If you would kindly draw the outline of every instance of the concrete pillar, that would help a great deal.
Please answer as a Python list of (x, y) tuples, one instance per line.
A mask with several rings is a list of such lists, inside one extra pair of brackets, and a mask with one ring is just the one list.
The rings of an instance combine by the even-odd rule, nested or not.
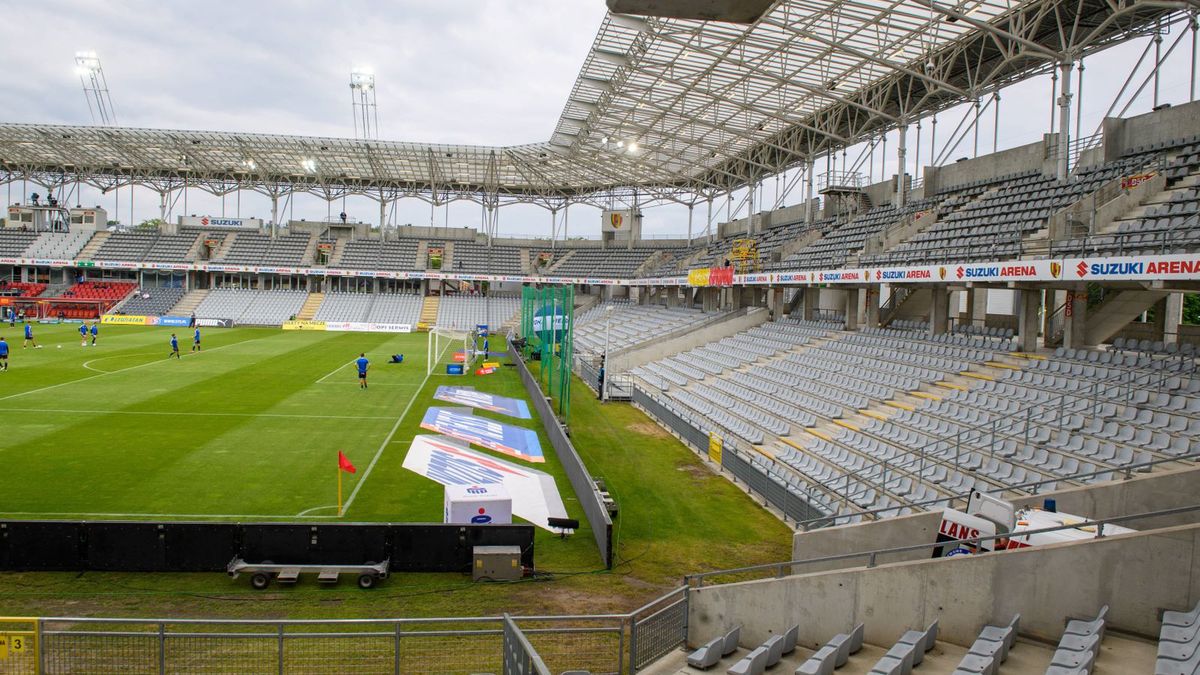
[(845, 326), (846, 330), (857, 330), (859, 325), (859, 289), (855, 288), (845, 290)]
[(970, 288), (967, 292), (967, 301), (966, 322), (973, 327), (983, 327), (986, 323), (987, 312), (988, 290), (985, 288)]
[(1031, 353), (1035, 352), (1037, 348), (1037, 341), (1039, 330), (1039, 312), (1042, 302), (1042, 291), (1033, 289), (1020, 289), (1015, 291), (1017, 309), (1019, 346), (1021, 351)]
[(1068, 177), (1069, 165), (1070, 119), (1072, 94), (1071, 89), (1071, 72), (1074, 63), (1070, 60), (1065, 60), (1059, 64), (1061, 72), (1061, 93), (1058, 99), (1059, 113), (1059, 129), (1057, 157), (1056, 176), (1059, 180), (1064, 180)]
[(898, 170), (896, 187), (894, 195), (894, 205), (899, 208), (906, 205), (908, 197), (905, 181), (906, 169), (906, 141), (908, 124), (901, 124), (898, 129), (898, 139), (897, 157), (899, 170)]
[(864, 327), (871, 328), (875, 328), (879, 326), (880, 322), (880, 307), (881, 287), (877, 285), (866, 288), (864, 294)]
[(819, 307), (820, 289), (815, 287), (804, 287), (802, 292), (804, 293), (803, 302), (803, 320), (813, 320)]
[(1080, 348), (1085, 346), (1085, 342), (1087, 318), (1087, 296), (1086, 287), (1079, 284), (1075, 290), (1067, 293), (1067, 303), (1064, 309), (1063, 346), (1067, 348)]
[(1179, 343), (1179, 328), (1182, 320), (1183, 302), (1184, 295), (1180, 292), (1173, 292), (1164, 299), (1162, 339), (1164, 343)]
[(950, 300), (952, 296), (947, 286), (935, 286), (931, 289), (932, 295), (929, 316), (929, 335), (938, 335), (947, 333), (949, 329)]

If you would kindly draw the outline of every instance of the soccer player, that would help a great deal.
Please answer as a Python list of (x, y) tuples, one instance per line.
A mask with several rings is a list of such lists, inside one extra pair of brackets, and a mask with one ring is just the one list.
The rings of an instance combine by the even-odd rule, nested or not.
[(93, 322), (93, 323), (90, 329), (91, 339), (91, 346), (95, 346), (97, 341), (98, 333), (98, 322)]
[(490, 345), (488, 337), (485, 336), (483, 343), (483, 360), (487, 361), (489, 357)]
[(360, 353), (360, 357), (355, 361), (358, 371), (358, 376), (360, 384), (360, 388), (367, 389), (367, 374), (369, 362), (364, 353)]
[(81, 347), (87, 347), (88, 327), (86, 324), (81, 322), (79, 329), (81, 336)]
[(197, 352), (201, 350), (201, 333), (199, 327), (195, 327), (194, 331), (193, 344), (191, 350), (193, 352)]
[(8, 371), (8, 356), (9, 348), (8, 344), (3, 337), (0, 337), (0, 371)]
[(23, 349), (27, 347), (30, 343), (36, 348), (41, 348), (41, 346), (37, 344), (33, 336), (32, 325), (33, 324), (25, 323), (24, 328), (24, 334), (25, 338), (23, 344)]
[(172, 351), (168, 356), (169, 359), (173, 356), (178, 359), (181, 358), (179, 350), (178, 340), (176, 334), (172, 333), (170, 342)]

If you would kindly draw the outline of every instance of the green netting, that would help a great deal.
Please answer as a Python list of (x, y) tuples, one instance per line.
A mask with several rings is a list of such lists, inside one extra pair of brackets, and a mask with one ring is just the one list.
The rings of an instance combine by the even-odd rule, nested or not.
[(532, 287), (523, 287), (521, 334), (527, 340), (524, 352), (526, 359), (539, 358), (541, 363), (539, 374), (543, 390), (557, 408), (558, 413), (564, 421), (569, 417), (571, 367), (573, 348), (573, 328), (574, 286), (554, 286)]

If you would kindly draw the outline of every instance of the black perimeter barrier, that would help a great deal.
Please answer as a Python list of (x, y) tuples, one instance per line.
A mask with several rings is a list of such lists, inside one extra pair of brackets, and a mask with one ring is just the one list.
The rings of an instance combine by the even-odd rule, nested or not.
[(390, 560), (390, 572), (470, 572), (474, 546), (520, 546), (524, 566), (533, 566), (534, 532), (533, 525), (463, 525), (432, 523), (357, 523), (335, 524), (81, 521), (0, 521), (0, 571), (25, 571), (223, 572), (235, 556), (253, 564), (268, 561), (283, 564), (357, 564)]
[(518, 349), (510, 349), (509, 354), (519, 371), (527, 392), (541, 418), (544, 429), (565, 471), (592, 530), (604, 564), (609, 569), (613, 568), (612, 522), (607, 509), (593, 479), (572, 444), (545, 396), (522, 359)]

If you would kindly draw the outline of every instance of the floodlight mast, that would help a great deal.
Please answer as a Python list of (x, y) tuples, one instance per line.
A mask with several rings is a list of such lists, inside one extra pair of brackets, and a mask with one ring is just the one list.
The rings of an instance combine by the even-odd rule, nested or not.
[(117, 121), (110, 94), (100, 60), (96, 52), (88, 50), (75, 52), (75, 70), (80, 79), (83, 90), (93, 122), (102, 126), (117, 126)]
[(377, 140), (379, 135), (375, 86), (375, 76), (372, 70), (366, 67), (355, 67), (350, 74), (350, 86), (352, 97), (352, 110), (354, 122), (355, 138), (366, 140)]

